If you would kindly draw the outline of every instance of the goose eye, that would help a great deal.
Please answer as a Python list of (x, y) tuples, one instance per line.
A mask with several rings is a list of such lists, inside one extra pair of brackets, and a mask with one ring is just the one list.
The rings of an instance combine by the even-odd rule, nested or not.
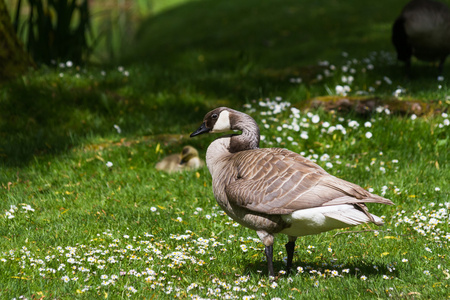
[(218, 117), (218, 115), (216, 114), (212, 114), (211, 118), (213, 119), (217, 119)]

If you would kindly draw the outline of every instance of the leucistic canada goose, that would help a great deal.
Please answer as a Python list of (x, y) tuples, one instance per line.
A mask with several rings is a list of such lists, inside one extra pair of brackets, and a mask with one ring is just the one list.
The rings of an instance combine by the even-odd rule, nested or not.
[(162, 160), (156, 164), (155, 168), (159, 170), (165, 171), (169, 173), (184, 171), (188, 171), (195, 170), (199, 168), (203, 167), (204, 163), (198, 156), (198, 151), (194, 147), (190, 146), (185, 146), (180, 154), (176, 154), (170, 155), (166, 157)]
[(420, 60), (427, 61), (439, 61), (439, 73), (442, 73), (446, 58), (450, 53), (450, 10), (448, 6), (443, 3), (432, 0), (411, 0), (403, 9), (400, 15), (396, 20), (393, 26), (392, 33), (392, 41), (396, 49), (399, 60), (404, 61), (409, 72), (411, 61), (411, 56), (414, 56)]
[(246, 114), (226, 107), (219, 107), (206, 114), (202, 124), (191, 136), (192, 137), (205, 133), (219, 133), (237, 129), (243, 133), (222, 136), (213, 141), (207, 149), (206, 163), (212, 177), (213, 193), (220, 207), (234, 220), (244, 226), (256, 231), (264, 246), (267, 259), (269, 275), (274, 277), (273, 262), (273, 251), (274, 235), (280, 233), (288, 235), (289, 241), (285, 246), (287, 251), (287, 271), (291, 269), (296, 237), (316, 234), (334, 229), (343, 228), (371, 222), (381, 226), (383, 223), (382, 219), (370, 213), (364, 203), (379, 203), (393, 205), (392, 201), (370, 193), (357, 185), (330, 175), (318, 165), (294, 152), (278, 148), (259, 148), (260, 134), (259, 127), (253, 118)]

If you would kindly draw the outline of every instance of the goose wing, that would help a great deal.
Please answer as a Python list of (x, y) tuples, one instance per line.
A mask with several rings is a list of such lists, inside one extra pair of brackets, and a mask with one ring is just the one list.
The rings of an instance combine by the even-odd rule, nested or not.
[(303, 157), (289, 150), (274, 148), (238, 152), (234, 158), (233, 167), (237, 169), (237, 179), (224, 187), (229, 202), (255, 212), (270, 214), (288, 214), (298, 210), (316, 207), (345, 204), (354, 204), (364, 210), (364, 203), (371, 202), (389, 204), (393, 204), (390, 200), (374, 195), (357, 185), (330, 175), (318, 165)]

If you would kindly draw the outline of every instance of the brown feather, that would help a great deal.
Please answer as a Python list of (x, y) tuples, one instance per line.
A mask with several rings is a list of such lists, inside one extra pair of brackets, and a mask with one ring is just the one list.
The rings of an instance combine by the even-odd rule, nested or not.
[(238, 171), (238, 179), (225, 186), (225, 192), (229, 201), (252, 211), (270, 214), (288, 214), (297, 210), (315, 207), (343, 204), (349, 204), (369, 202), (388, 204), (393, 204), (390, 200), (374, 195), (357, 185), (331, 175), (327, 173), (318, 165), (286, 149), (271, 148), (242, 151), (232, 156), (233, 165)]

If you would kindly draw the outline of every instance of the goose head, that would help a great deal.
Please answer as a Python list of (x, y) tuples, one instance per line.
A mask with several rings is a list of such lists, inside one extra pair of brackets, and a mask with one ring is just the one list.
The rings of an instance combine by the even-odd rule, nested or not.
[(194, 132), (189, 136), (192, 137), (205, 133), (210, 132), (212, 133), (225, 132), (233, 129), (232, 128), (230, 118), (230, 110), (224, 107), (219, 107), (207, 113), (204, 118), (202, 125)]
[(247, 114), (225, 107), (220, 107), (211, 111), (206, 114), (200, 127), (189, 136), (192, 137), (205, 133), (221, 133), (233, 130), (241, 131), (241, 135), (232, 135), (230, 143), (230, 152), (237, 152), (246, 150), (259, 148), (260, 134), (259, 128), (255, 120)]

